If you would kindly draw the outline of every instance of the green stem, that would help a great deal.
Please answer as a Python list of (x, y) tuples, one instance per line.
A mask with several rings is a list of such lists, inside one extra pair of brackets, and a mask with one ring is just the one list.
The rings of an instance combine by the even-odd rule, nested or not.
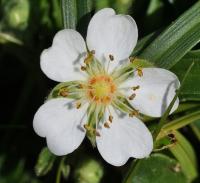
[(129, 169), (127, 174), (122, 182), (123, 183), (129, 183), (132, 181), (130, 180), (133, 176), (132, 175), (134, 171), (133, 170), (136, 166), (139, 161), (140, 160), (136, 159), (132, 161), (131, 166)]
[(60, 183), (61, 177), (61, 173), (63, 164), (65, 160), (65, 157), (62, 157), (62, 158), (59, 165), (56, 176), (56, 183)]
[(173, 130), (176, 130), (181, 128), (199, 119), (200, 119), (200, 110), (199, 110), (197, 111), (196, 111), (187, 115), (183, 116), (183, 117), (176, 119), (165, 125), (164, 126), (161, 131), (158, 137), (160, 138), (164, 136), (169, 132)]
[(77, 9), (76, 0), (61, 0), (62, 11), (63, 23), (65, 29), (76, 29), (77, 19)]
[(200, 107), (200, 103), (183, 103), (181, 104), (180, 104), (178, 108), (173, 114), (175, 114), (187, 111), (191, 109), (193, 109), (199, 107)]
[(190, 66), (186, 72), (186, 73), (183, 79), (182, 80), (181, 85), (179, 89), (180, 90), (177, 90), (176, 94), (173, 99), (172, 101), (165, 112), (160, 120), (158, 125), (154, 132), (153, 136), (154, 140), (156, 139), (162, 128), (165, 124), (166, 122), (166, 120), (174, 104), (177, 99), (178, 95), (179, 95), (182, 88), (186, 79), (192, 68), (194, 64), (194, 61)]
[(190, 126), (196, 136), (199, 141), (200, 141), (200, 131), (196, 125), (194, 124), (190, 124)]

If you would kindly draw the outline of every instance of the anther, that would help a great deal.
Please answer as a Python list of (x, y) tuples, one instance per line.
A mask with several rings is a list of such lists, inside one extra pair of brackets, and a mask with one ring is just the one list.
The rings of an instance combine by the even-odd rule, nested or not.
[(139, 110), (136, 110), (132, 111), (129, 115), (129, 117), (138, 116), (139, 114)]
[(133, 87), (132, 88), (133, 92), (134, 91), (139, 89), (141, 87), (138, 85)]
[(81, 70), (84, 71), (86, 70), (86, 67), (85, 66), (81, 66)]
[(83, 84), (79, 84), (78, 87), (80, 89), (84, 88), (83, 87)]
[(142, 77), (143, 75), (142, 68), (137, 68), (137, 72), (139, 77)]
[(130, 62), (131, 62), (132, 64), (135, 59), (135, 57), (129, 57)]
[(90, 130), (91, 129), (89, 125), (85, 124), (83, 126), (86, 130)]
[(95, 131), (95, 135), (99, 137), (100, 137), (100, 133), (96, 130)]
[(109, 115), (109, 122), (113, 123), (112, 122), (113, 120), (113, 116), (111, 115)]
[(136, 96), (135, 92), (134, 94), (133, 94), (127, 98), (130, 100), (133, 100)]
[(110, 54), (109, 53), (109, 57), (110, 61), (114, 61), (114, 56)]
[(105, 128), (110, 128), (109, 124), (107, 123), (109, 122), (105, 122), (104, 125)]
[(90, 63), (93, 59), (95, 52), (95, 50), (91, 50), (93, 51), (90, 51), (84, 61), (84, 62), (86, 65), (90, 64)]
[(77, 102), (76, 104), (76, 108), (79, 109), (81, 106), (81, 102)]
[(95, 50), (91, 50), (91, 52), (90, 53), (94, 55), (95, 54)]
[(59, 91), (59, 95), (63, 97), (67, 97), (68, 95), (67, 89), (62, 89)]

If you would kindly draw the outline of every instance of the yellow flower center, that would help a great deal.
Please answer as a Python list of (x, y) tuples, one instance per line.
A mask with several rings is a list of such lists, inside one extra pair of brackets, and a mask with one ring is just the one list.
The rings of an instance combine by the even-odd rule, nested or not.
[(88, 87), (87, 94), (90, 100), (98, 103), (107, 104), (111, 103), (113, 97), (116, 90), (116, 86), (113, 81), (112, 78), (106, 75), (98, 75), (100, 76), (95, 76), (89, 79), (88, 83)]

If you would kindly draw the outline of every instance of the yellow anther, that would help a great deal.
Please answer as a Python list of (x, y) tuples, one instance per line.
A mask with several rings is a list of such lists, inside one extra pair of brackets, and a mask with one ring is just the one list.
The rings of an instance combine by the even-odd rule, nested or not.
[(105, 122), (104, 125), (105, 128), (110, 128), (109, 124), (107, 123), (109, 122)]
[(79, 109), (81, 106), (81, 102), (77, 102), (76, 104), (76, 108)]
[(89, 126), (86, 124), (83, 125), (86, 130), (88, 130)]
[(113, 120), (113, 116), (111, 115), (109, 115), (109, 122), (113, 123), (112, 122)]
[(67, 97), (68, 95), (67, 89), (66, 88), (62, 88), (61, 90), (60, 88), (59, 95), (63, 97)]
[(139, 114), (139, 110), (135, 110), (133, 111), (128, 115), (131, 117), (140, 115)]
[(114, 61), (114, 56), (110, 54), (109, 57), (110, 61)]
[(133, 100), (136, 96), (135, 92), (134, 94), (133, 94), (127, 98), (130, 100)]
[(133, 92), (134, 91), (139, 89), (141, 87), (138, 85), (133, 87), (132, 88)]
[(86, 70), (86, 67), (85, 66), (81, 66), (81, 70), (84, 71)]
[(84, 62), (86, 65), (90, 64), (94, 57), (95, 51), (93, 49), (92, 51), (88, 53), (87, 57), (85, 58)]
[(142, 77), (143, 75), (143, 73), (142, 68), (137, 68), (137, 72), (139, 77)]

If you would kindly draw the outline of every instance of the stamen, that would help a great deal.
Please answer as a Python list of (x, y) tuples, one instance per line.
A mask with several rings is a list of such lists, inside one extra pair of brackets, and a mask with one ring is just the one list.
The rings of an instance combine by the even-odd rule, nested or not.
[(130, 100), (133, 100), (136, 96), (135, 92), (134, 94), (133, 94), (127, 98)]
[(142, 68), (137, 68), (137, 72), (139, 77), (142, 77), (143, 75)]
[(96, 50), (91, 50), (93, 51), (90, 51), (84, 61), (84, 62), (86, 65), (90, 64), (94, 57), (95, 51)]
[(81, 106), (82, 105), (81, 102), (77, 101), (79, 102), (76, 102), (76, 107), (78, 110)]
[(114, 56), (110, 54), (109, 53), (109, 57), (110, 61), (114, 61)]
[(136, 57), (129, 57), (130, 62), (133, 63), (133, 61), (134, 61)]
[(81, 66), (81, 70), (84, 71), (86, 71), (86, 67), (85, 66)]
[(113, 121), (113, 116), (111, 115), (109, 115), (109, 122), (112, 123)]
[(66, 88), (62, 88), (61, 90), (60, 88), (59, 95), (63, 97), (67, 97), (69, 93), (68, 92)]
[(94, 131), (96, 136), (100, 137), (100, 133), (96, 130)]
[(132, 88), (133, 92), (134, 91), (139, 89), (141, 87), (138, 85), (133, 87)]
[(109, 122), (105, 122), (104, 125), (105, 128), (110, 128), (109, 124), (107, 123)]
[(95, 54), (95, 50), (91, 50), (91, 52), (90, 53), (94, 55)]
[(90, 130), (91, 129), (89, 125), (85, 124), (83, 125), (86, 130)]
[(138, 116), (139, 114), (139, 110), (136, 110), (132, 111), (129, 115), (129, 117)]

